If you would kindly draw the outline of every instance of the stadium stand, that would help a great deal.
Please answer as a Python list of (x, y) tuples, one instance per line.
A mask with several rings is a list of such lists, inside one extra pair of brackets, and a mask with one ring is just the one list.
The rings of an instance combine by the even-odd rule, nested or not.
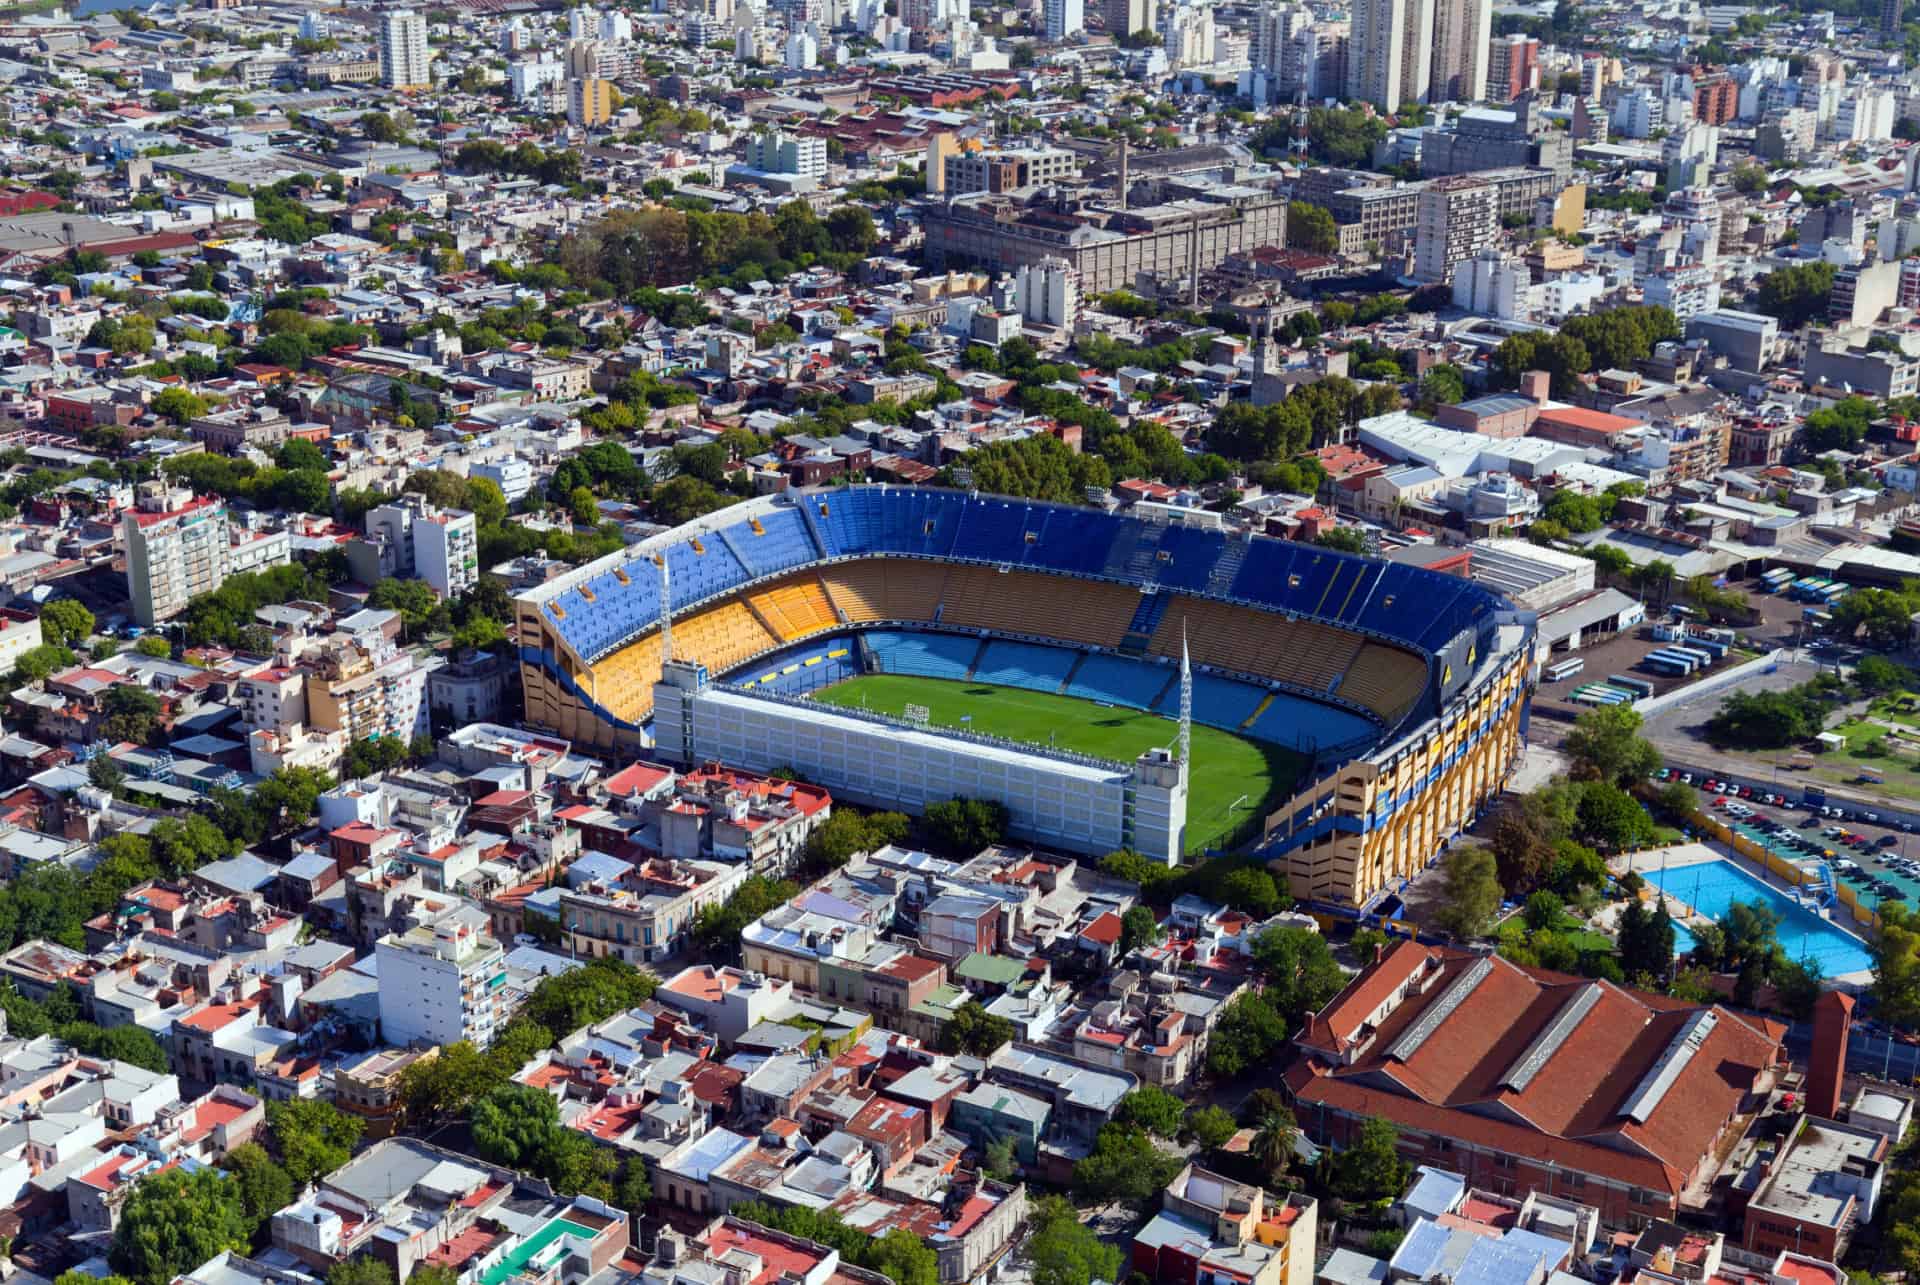
[(1379, 729), (1368, 720), (1350, 712), (1282, 693), (1272, 693), (1272, 699), (1255, 719), (1244, 727), (1242, 734), (1310, 753), (1367, 744), (1378, 737)]
[[(1246, 722), (1267, 694), (1263, 689), (1246, 683), (1204, 674), (1194, 674), (1192, 686), (1192, 713), (1195, 721), (1227, 729), (1238, 729)], [(1178, 715), (1179, 689), (1175, 684), (1160, 700), (1155, 712), (1173, 716)]]
[(1338, 694), (1361, 703), (1374, 710), (1391, 724), (1401, 718), (1418, 700), (1428, 684), (1427, 665), (1411, 653), (1381, 644), (1368, 642), (1360, 650), (1338, 685)]
[[(1167, 707), (1183, 638), (1203, 679), (1195, 696), (1199, 718), (1265, 740), (1317, 752), (1317, 778), (1267, 815), (1262, 850), (1295, 897), (1358, 907), (1430, 858), (1436, 838), (1466, 826), (1509, 777), (1525, 730), (1533, 620), (1475, 581), (1287, 541), (1236, 535), (1128, 513), (912, 487), (856, 486), (747, 500), (516, 594), (513, 623), (529, 723), (595, 748), (638, 748), (661, 664), (659, 559), (671, 569), (675, 655), (701, 661), (716, 676), (798, 692), (855, 672), (864, 653), (895, 671), (1021, 684), (1132, 708)], [(1061, 656), (1016, 645), (1019, 639), (1061, 641)], [(914, 633), (915, 625), (977, 630), (973, 637)]]
[(877, 631), (866, 635), (866, 642), (881, 672), (903, 674), (960, 681), (966, 678), (980, 645), (978, 638), (941, 634), (911, 634), (888, 631)]
[(817, 690), (851, 678), (859, 672), (857, 651), (852, 640), (845, 636), (822, 641), (816, 640), (762, 658), (739, 680), (742, 688), (765, 690), (786, 695), (795, 695)]
[(763, 576), (815, 561), (819, 556), (801, 515), (794, 509), (777, 509), (767, 514), (724, 529), (729, 546), (745, 560), (749, 560), (756, 575)]
[(835, 565), (823, 570), (820, 576), (830, 598), (850, 623), (895, 620), (932, 621), (938, 611), (948, 566), (921, 562), (894, 562), (876, 559)]
[(594, 666), (591, 672), (591, 690), (595, 701), (617, 716), (636, 723), (652, 712), (653, 686), (659, 679), (661, 671), (662, 639), (656, 632), (636, 644), (613, 653)]
[(748, 602), (783, 641), (790, 641), (839, 626), (840, 621), (817, 576), (807, 573), (754, 592), (748, 596)]
[(1000, 572), (984, 567), (955, 566), (950, 570), (944, 590), (940, 620), (944, 624), (1055, 638), (1102, 647), (1116, 647), (1124, 634), (1137, 594), (1126, 587), (1019, 571)]
[(1085, 657), (1066, 689), (1066, 694), (1090, 700), (1145, 709), (1150, 707), (1166, 683), (1169, 670), (1167, 666), (1146, 661), (1094, 654)]
[(770, 649), (780, 641), (768, 631), (742, 602), (734, 600), (676, 622), (673, 631), (675, 657), (700, 659), (712, 672), (723, 673), (741, 664), (756, 654)]
[(976, 681), (998, 683), (1040, 691), (1056, 691), (1074, 666), (1077, 654), (1065, 648), (995, 640), (989, 644), (970, 676)]

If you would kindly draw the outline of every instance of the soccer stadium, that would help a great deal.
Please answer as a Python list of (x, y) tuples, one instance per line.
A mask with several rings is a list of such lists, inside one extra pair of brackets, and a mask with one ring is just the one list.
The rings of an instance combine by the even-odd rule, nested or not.
[(1471, 580), (1291, 542), (1093, 509), (926, 488), (871, 485), (789, 493), (737, 504), (518, 594), (514, 618), (529, 722), (589, 746), (798, 772), (852, 802), (914, 810), (960, 794), (1001, 800), (1021, 838), (1095, 855), (1125, 845), (1170, 861), (1203, 847), (1245, 843), (1269, 861), (1297, 900), (1362, 907), (1415, 871), (1501, 787), (1524, 742), (1533, 618)]

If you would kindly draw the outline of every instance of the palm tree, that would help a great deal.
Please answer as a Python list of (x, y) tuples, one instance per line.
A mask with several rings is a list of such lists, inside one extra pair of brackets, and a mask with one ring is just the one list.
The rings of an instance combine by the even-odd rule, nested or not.
[(1281, 1172), (1289, 1165), (1298, 1133), (1298, 1126), (1290, 1111), (1276, 1108), (1262, 1116), (1258, 1121), (1256, 1132), (1249, 1145), (1249, 1153), (1270, 1177)]

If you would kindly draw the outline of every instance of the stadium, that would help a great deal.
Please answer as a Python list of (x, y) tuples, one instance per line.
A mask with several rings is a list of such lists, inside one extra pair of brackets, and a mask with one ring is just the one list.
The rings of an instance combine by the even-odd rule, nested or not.
[(1095, 854), (1126, 845), (1171, 862), (1202, 848), (1246, 844), (1268, 860), (1299, 901), (1363, 907), (1416, 871), (1501, 787), (1524, 742), (1533, 618), (1473, 581), (1374, 559), (1187, 522), (938, 489), (871, 485), (788, 493), (734, 505), (518, 594), (514, 620), (529, 723), (588, 746), (799, 772), (853, 802), (915, 810), (958, 794), (1001, 799), (1020, 838)]

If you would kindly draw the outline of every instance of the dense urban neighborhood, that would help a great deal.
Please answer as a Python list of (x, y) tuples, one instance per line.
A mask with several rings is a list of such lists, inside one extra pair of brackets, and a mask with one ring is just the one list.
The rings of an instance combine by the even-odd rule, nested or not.
[(1898, 1285), (1920, 1266), (1920, 14), (1897, 0), (1696, 5), (1688, 0), (680, 0), (570, 8), (523, 0), (293, 6), (270, 0), (19, 0), (0, 9), (0, 1282), (79, 1285)]

